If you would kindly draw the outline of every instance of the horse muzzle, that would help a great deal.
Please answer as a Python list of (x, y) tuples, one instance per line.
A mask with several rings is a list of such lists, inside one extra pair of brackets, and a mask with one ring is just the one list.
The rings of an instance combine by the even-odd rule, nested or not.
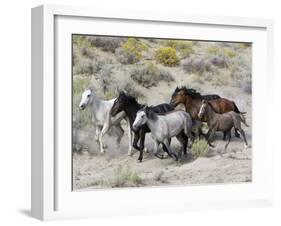
[(80, 105), (79, 108), (80, 110), (84, 110), (85, 109), (85, 105)]
[(110, 110), (110, 114), (112, 117), (116, 116), (118, 112), (113, 109)]
[(170, 101), (170, 103), (169, 103), (172, 107), (176, 107), (177, 105), (174, 101)]
[(171, 100), (169, 104), (173, 107), (175, 107), (176, 106), (174, 102), (172, 101)]
[(132, 129), (134, 132), (138, 130), (139, 128), (139, 126), (135, 125), (134, 126), (133, 124)]

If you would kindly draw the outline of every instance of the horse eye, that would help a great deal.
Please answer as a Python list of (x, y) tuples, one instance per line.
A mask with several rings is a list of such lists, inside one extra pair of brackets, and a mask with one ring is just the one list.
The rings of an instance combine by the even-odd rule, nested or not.
[(86, 96), (89, 97), (90, 97), (90, 93), (89, 95)]

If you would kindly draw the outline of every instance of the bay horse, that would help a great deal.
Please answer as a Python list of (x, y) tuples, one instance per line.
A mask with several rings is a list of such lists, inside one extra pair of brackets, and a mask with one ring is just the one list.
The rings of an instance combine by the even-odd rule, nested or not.
[(128, 154), (131, 154), (132, 150), (131, 137), (131, 128), (129, 125), (128, 117), (127, 119), (125, 112), (121, 112), (113, 118), (110, 114), (110, 111), (113, 105), (116, 98), (109, 100), (102, 100), (97, 96), (92, 88), (90, 88), (85, 90), (82, 94), (81, 100), (79, 106), (80, 110), (84, 110), (86, 107), (90, 107), (92, 117), (92, 121), (95, 127), (95, 139), (98, 144), (100, 148), (100, 152), (105, 153), (103, 141), (103, 137), (111, 128), (117, 135), (117, 143), (120, 144), (121, 139), (124, 133), (124, 131), (120, 124), (123, 119), (127, 120), (128, 129), (128, 133), (129, 147)]
[[(111, 116), (114, 117), (119, 113), (124, 111), (127, 117), (128, 117), (130, 127), (132, 130), (134, 120), (135, 120), (137, 112), (144, 107), (145, 107), (145, 105), (139, 104), (136, 99), (132, 96), (129, 95), (122, 91), (121, 93), (120, 91), (118, 98), (115, 100), (110, 112)], [(148, 125), (143, 125), (143, 126), (133, 130), (134, 134), (133, 147), (140, 152), (138, 159), (141, 162), (143, 158), (143, 152), (145, 140), (145, 134), (150, 132), (150, 129), (146, 126)], [(174, 110), (174, 108), (170, 105), (165, 103), (154, 106), (150, 107), (149, 107), (153, 112), (158, 113), (165, 113)], [(167, 148), (163, 145), (163, 149), (167, 152)], [(138, 143), (139, 141), (139, 145), (138, 147)]]
[(248, 145), (244, 130), (243, 130), (241, 126), (241, 121), (245, 126), (249, 127), (248, 126), (243, 116), (242, 115), (233, 111), (227, 112), (228, 113), (219, 114), (214, 110), (212, 105), (207, 101), (203, 100), (197, 117), (201, 118), (206, 115), (208, 127), (210, 128), (210, 134), (207, 140), (208, 144), (211, 146), (213, 146), (210, 142), (213, 136), (216, 131), (220, 131), (224, 132), (227, 136), (228, 140), (225, 146), (224, 151), (226, 151), (228, 145), (229, 145), (231, 138), (231, 129), (234, 128), (238, 130), (244, 139), (245, 145), (246, 148)]
[[(192, 127), (192, 121), (191, 116), (187, 112), (180, 110), (176, 111), (172, 111), (165, 114), (157, 114), (149, 108), (145, 107), (137, 112), (135, 120), (133, 124), (133, 129), (137, 129), (146, 124), (150, 130), (153, 138), (155, 142), (154, 151), (154, 155), (158, 155), (159, 148), (159, 144), (166, 146), (168, 155), (176, 161), (178, 160), (178, 156), (171, 150), (170, 145), (170, 139), (175, 136), (182, 145), (182, 150), (186, 155), (186, 145), (187, 141), (186, 137), (191, 139), (193, 142)], [(183, 131), (185, 136), (183, 136), (182, 131)]]
[[(210, 105), (211, 105), (216, 113), (222, 114), (231, 111), (233, 111), (239, 114), (245, 114), (245, 112), (240, 112), (240, 111), (234, 101), (229, 100), (225, 98), (221, 98), (217, 95), (201, 95), (200, 93), (193, 89), (187, 89), (186, 87), (182, 86), (181, 88), (177, 87), (172, 95), (170, 103), (172, 106), (176, 106), (181, 103), (185, 104), (186, 110), (186, 111), (190, 113), (192, 118), (192, 119), (199, 120), (200, 120), (204, 122), (208, 121), (204, 117), (200, 119), (198, 116), (199, 111), (202, 104), (202, 100), (208, 100)], [(235, 131), (235, 135), (236, 137), (240, 137), (236, 129)]]

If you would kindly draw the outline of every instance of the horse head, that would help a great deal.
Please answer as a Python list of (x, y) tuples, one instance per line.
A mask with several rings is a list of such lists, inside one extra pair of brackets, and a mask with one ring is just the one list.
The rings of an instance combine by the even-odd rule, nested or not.
[(175, 107), (179, 104), (181, 103), (185, 104), (186, 102), (186, 96), (185, 92), (183, 88), (176, 87), (175, 91), (174, 92), (171, 97), (170, 104), (171, 106)]
[(145, 106), (145, 107), (138, 111), (136, 115), (136, 117), (133, 124), (133, 130), (136, 130), (147, 122), (148, 119), (147, 114), (147, 106)]
[(88, 88), (90, 89), (85, 90), (82, 94), (81, 100), (79, 106), (80, 109), (83, 110), (90, 104), (92, 100), (92, 96), (93, 92), (94, 92), (92, 88)]
[(124, 91), (120, 91), (119, 94), (119, 95), (115, 100), (113, 105), (110, 111), (111, 116), (115, 116), (120, 112), (124, 110), (125, 103), (125, 99), (127, 96), (127, 95)]

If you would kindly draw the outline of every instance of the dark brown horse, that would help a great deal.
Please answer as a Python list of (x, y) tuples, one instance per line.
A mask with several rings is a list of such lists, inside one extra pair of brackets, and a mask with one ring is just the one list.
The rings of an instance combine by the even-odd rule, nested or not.
[[(190, 113), (192, 118), (197, 120), (201, 120), (201, 121), (207, 122), (207, 119), (204, 117), (201, 119), (198, 116), (202, 102), (202, 100), (208, 100), (209, 103), (212, 107), (216, 113), (222, 114), (231, 111), (233, 111), (239, 114), (245, 114), (245, 112), (241, 112), (233, 101), (223, 98), (217, 98), (217, 95), (206, 95), (204, 96), (200, 94), (200, 93), (193, 89), (188, 89), (185, 87), (177, 87), (172, 95), (170, 103), (174, 107), (181, 103), (185, 104), (186, 111)], [(235, 134), (238, 138), (239, 137), (239, 133), (235, 130)], [(214, 96), (214, 99), (210, 98)]]

